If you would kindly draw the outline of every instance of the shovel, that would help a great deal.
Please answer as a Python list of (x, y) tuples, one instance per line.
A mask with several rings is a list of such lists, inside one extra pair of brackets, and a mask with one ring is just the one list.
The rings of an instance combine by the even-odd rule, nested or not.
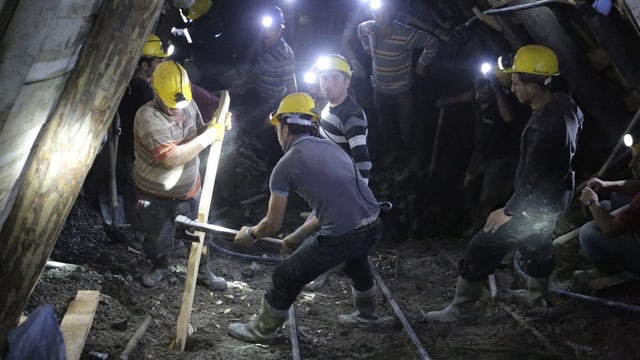
[(120, 130), (120, 119), (118, 114), (116, 112), (111, 126), (109, 129), (108, 139), (109, 171), (109, 197), (108, 199), (103, 196), (100, 197), (100, 208), (105, 224), (112, 229), (117, 229), (121, 227), (125, 224), (125, 220), (123, 204), (123, 200), (121, 196), (118, 196), (117, 190), (116, 173), (116, 167), (118, 138)]

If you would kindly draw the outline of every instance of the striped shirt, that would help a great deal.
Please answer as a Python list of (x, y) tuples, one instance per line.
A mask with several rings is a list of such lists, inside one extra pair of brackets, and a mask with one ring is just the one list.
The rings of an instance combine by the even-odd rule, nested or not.
[(372, 166), (368, 151), (367, 140), (367, 129), (368, 125), (365, 113), (361, 107), (355, 102), (351, 96), (347, 96), (346, 100), (337, 106), (331, 107), (328, 102), (322, 109), (320, 113), (320, 134), (324, 137), (332, 140), (336, 143), (351, 156), (362, 178), (368, 183), (369, 176)]
[(287, 94), (295, 92), (297, 89), (287, 89), (287, 84), (295, 83), (295, 60), (293, 51), (289, 45), (281, 37), (277, 42), (268, 48), (263, 53), (258, 56), (255, 81), (258, 94), (266, 98), (277, 97), (281, 97)]
[(435, 58), (440, 43), (437, 38), (431, 34), (395, 21), (391, 23), (389, 33), (378, 36), (376, 23), (373, 19), (362, 23), (358, 27), (358, 34), (361, 42), (366, 52), (372, 55), (372, 79), (374, 88), (381, 93), (393, 95), (401, 93), (410, 89), (412, 82), (412, 74), (411, 70), (412, 60), (412, 52), (414, 48), (424, 48), (418, 62), (425, 67)]
[(137, 110), (134, 123), (134, 148), (135, 158), (133, 170), (133, 175), (136, 186), (145, 193), (156, 196), (175, 199), (188, 199), (196, 195), (200, 190), (201, 185), (199, 171), (199, 157), (197, 156), (187, 163), (172, 169), (167, 168), (160, 162), (174, 155), (177, 146), (189, 142), (197, 136), (198, 129), (203, 126), (203, 121), (197, 106), (193, 100), (183, 111), (184, 119), (182, 126), (175, 122), (175, 117), (164, 113), (157, 104), (155, 99)]

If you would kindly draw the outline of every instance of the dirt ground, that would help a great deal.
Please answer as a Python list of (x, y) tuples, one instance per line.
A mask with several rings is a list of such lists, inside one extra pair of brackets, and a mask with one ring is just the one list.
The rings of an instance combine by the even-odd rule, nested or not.
[[(171, 340), (175, 338), (186, 273), (186, 257), (173, 256), (170, 274), (161, 285), (150, 289), (142, 286), (138, 279), (150, 266), (144, 255), (134, 247), (132, 233), (125, 229), (122, 237), (106, 236), (101, 215), (87, 194), (80, 194), (51, 255), (53, 261), (82, 265), (78, 270), (46, 268), (27, 305), (26, 314), (41, 304), (54, 304), (59, 321), (78, 290), (99, 290), (101, 294), (94, 322), (85, 344), (82, 359), (116, 359), (148, 314), (154, 319), (130, 359), (293, 359), (288, 325), (284, 330), (284, 340), (277, 345), (257, 345), (245, 343), (228, 336), (225, 331), (230, 323), (247, 321), (257, 314), (262, 296), (269, 285), (274, 263), (264, 261), (282, 256), (277, 249), (266, 245), (251, 249), (237, 247), (229, 239), (213, 238), (212, 271), (228, 280), (228, 290), (215, 293), (197, 286), (190, 323), (192, 330), (184, 352), (168, 350)], [(432, 324), (425, 321), (426, 312), (444, 307), (453, 298), (457, 272), (453, 263), (462, 253), (466, 242), (458, 236), (464, 225), (420, 208), (423, 220), (431, 216), (433, 225), (428, 231), (408, 233), (399, 230), (411, 225), (413, 218), (407, 215), (412, 198), (401, 191), (407, 184), (393, 179), (393, 175), (381, 175), (372, 184), (379, 194), (397, 194), (397, 207), (384, 217), (387, 234), (370, 258), (427, 354), (436, 359), (640, 359), (640, 318), (637, 313), (553, 295), (551, 308), (543, 310), (525, 309), (510, 303), (507, 290), (522, 284), (507, 265), (496, 273), (498, 296), (491, 299), (488, 289), (478, 305), (478, 317), (469, 323), (450, 325)], [(324, 287), (315, 292), (302, 292), (294, 306), (301, 359), (422, 359), (399, 320), (383, 328), (347, 328), (337, 323), (337, 314), (352, 312), (349, 280), (336, 268)], [(258, 221), (266, 210), (267, 166), (255, 161), (242, 162), (230, 156), (221, 165), (216, 186), (212, 216), (218, 224), (235, 228)], [(633, 304), (638, 303), (639, 283), (629, 283), (593, 293), (571, 282), (572, 271), (588, 264), (578, 256), (578, 245), (575, 241), (559, 249), (552, 286)], [(300, 201), (292, 200), (283, 231), (290, 231), (303, 220), (297, 215), (307, 207)], [(394, 317), (393, 307), (380, 291), (380, 314)], [(262, 261), (247, 259), (237, 253), (255, 255)]]

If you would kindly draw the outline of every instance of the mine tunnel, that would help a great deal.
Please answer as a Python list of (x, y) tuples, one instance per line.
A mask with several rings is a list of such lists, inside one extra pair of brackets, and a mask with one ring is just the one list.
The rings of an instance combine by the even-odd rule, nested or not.
[(0, 359), (517, 359), (640, 359), (639, 333), (640, 177), (640, 51), (640, 0), (162, 0), (134, 1), (72, 0), (0, 1), (0, 279)]

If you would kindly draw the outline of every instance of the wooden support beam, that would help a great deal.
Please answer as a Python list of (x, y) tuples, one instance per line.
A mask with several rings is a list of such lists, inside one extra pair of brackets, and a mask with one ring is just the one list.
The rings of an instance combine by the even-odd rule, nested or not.
[[(170, 347), (175, 350), (184, 351), (188, 334), (189, 325), (201, 254), (203, 250), (208, 251), (204, 246), (205, 238), (205, 232), (197, 231), (194, 233), (199, 237), (200, 242), (192, 243), (188, 263), (187, 275), (185, 281), (185, 289), (183, 295), (181, 308), (177, 324), (177, 332), (175, 340)], [(222, 146), (222, 141), (215, 141), (211, 146), (207, 162), (198, 211), (198, 222), (207, 224), (213, 195), (213, 190), (217, 173)], [(213, 115), (213, 122), (224, 126), (230, 104), (230, 97), (227, 90), (221, 92), (219, 107)]]
[[(74, 67), (37, 138), (37, 143), (23, 144), (30, 147), (30, 156), (19, 176), (20, 184), (9, 212), (0, 229), (0, 313), (0, 353), (5, 346), (7, 334), (15, 325), (39, 277), (80, 190), (123, 93), (134, 70), (142, 48), (161, 10), (163, 1), (159, 0), (136, 1), (110, 0), (103, 2), (98, 13), (86, 18), (89, 31), (85, 38)], [(39, 25), (25, 17), (15, 21), (29, 22), (34, 26)], [(17, 126), (26, 118), (17, 118), (13, 124)], [(28, 128), (23, 128), (24, 133), (33, 130)], [(51, 33), (58, 35), (57, 30), (51, 29)], [(29, 42), (29, 36), (22, 39)], [(3, 132), (8, 128), (6, 123)]]
[(60, 325), (60, 329), (64, 338), (67, 360), (76, 360), (80, 359), (81, 353), (90, 330), (95, 314), (99, 298), (99, 291), (78, 291), (75, 299), (70, 303), (66, 313)]

